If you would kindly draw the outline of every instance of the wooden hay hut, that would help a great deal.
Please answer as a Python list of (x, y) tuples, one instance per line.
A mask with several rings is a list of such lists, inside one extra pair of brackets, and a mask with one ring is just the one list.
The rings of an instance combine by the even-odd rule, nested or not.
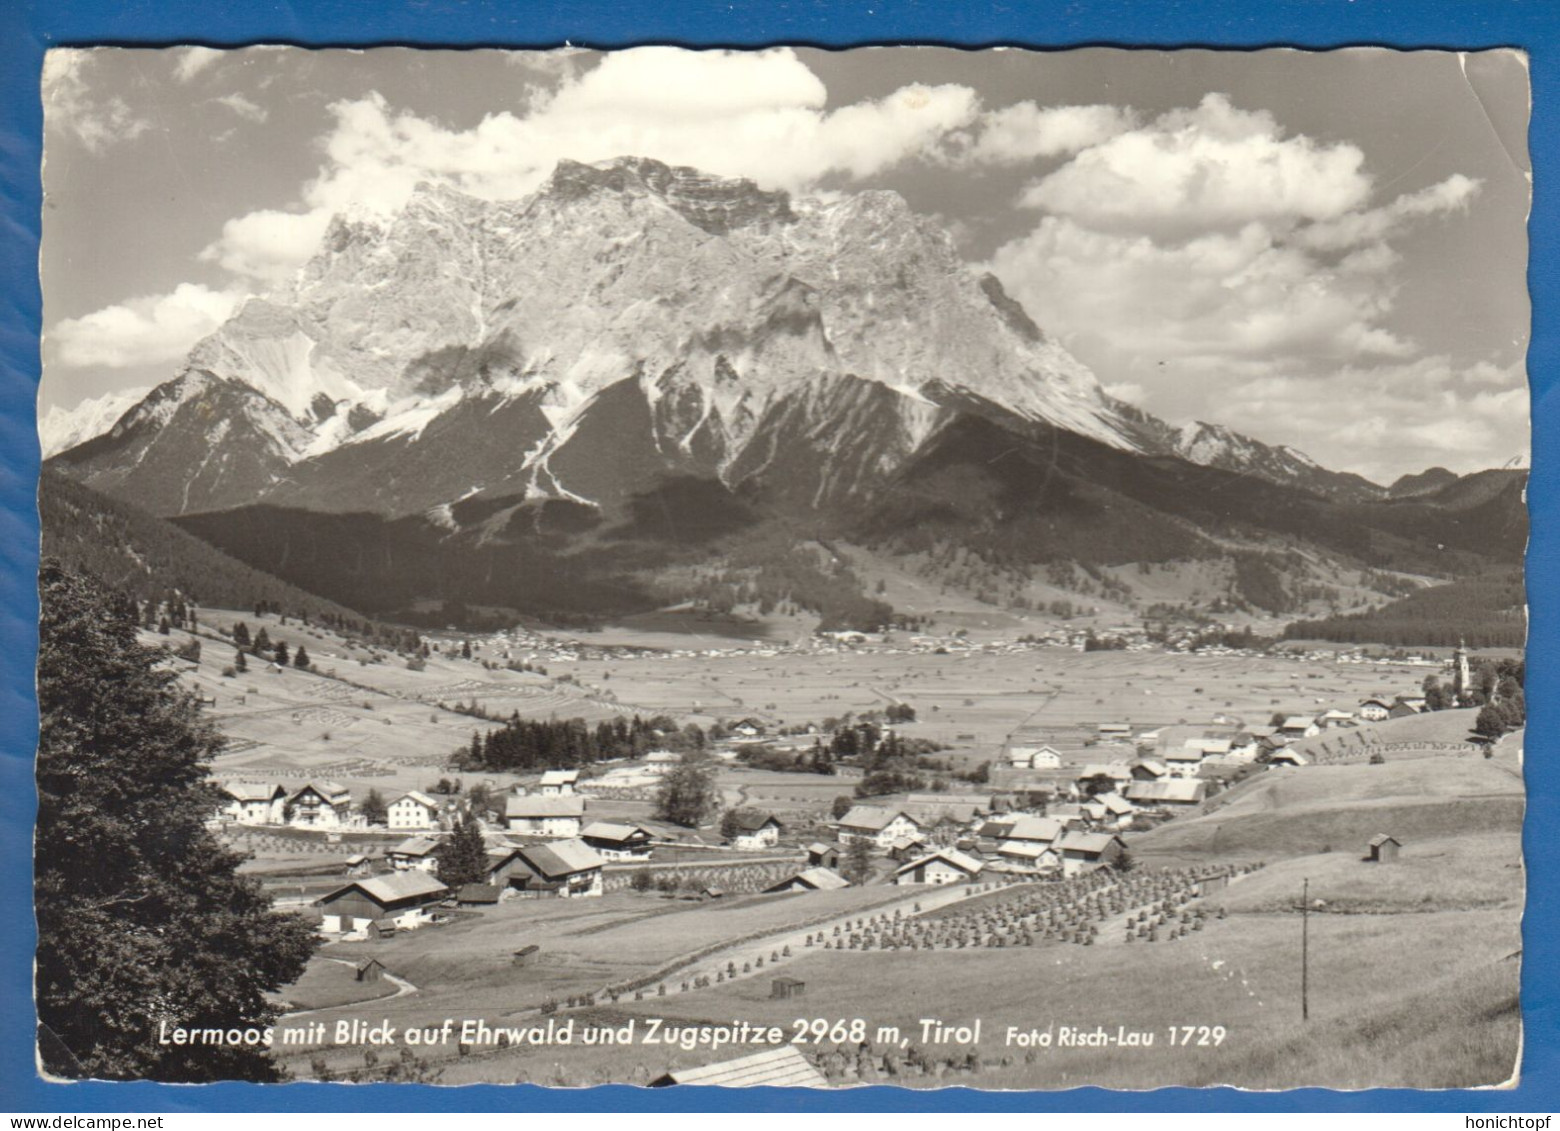
[(1397, 861), (1402, 844), (1394, 837), (1387, 834), (1381, 834), (1372, 838), (1368, 846), (1369, 855), (1368, 859), (1375, 863), (1392, 863)]
[(806, 983), (798, 979), (787, 977), (782, 977), (772, 980), (771, 999), (787, 999), (804, 996)]
[(371, 958), (356, 967), (356, 982), (376, 982), (381, 981), (385, 973), (385, 967), (379, 960)]

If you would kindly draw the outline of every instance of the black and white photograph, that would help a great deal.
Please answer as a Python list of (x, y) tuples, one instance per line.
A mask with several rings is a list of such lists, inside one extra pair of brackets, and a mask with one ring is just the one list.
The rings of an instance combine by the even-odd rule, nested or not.
[(38, 1072), (50, 1080), (114, 1080), (1052, 1090), (1514, 1087), (1520, 1075), (1528, 438), (1529, 64), (1520, 51), (817, 48), (557, 50), (257, 47), (52, 48), (43, 63), (42, 339), (35, 986)]

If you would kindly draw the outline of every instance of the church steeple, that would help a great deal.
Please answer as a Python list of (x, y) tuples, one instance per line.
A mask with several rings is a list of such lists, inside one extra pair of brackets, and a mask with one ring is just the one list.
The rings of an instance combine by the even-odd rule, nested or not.
[(1454, 695), (1459, 699), (1471, 689), (1471, 677), (1465, 639), (1459, 638), (1459, 644), (1452, 655), (1453, 677), (1453, 687)]

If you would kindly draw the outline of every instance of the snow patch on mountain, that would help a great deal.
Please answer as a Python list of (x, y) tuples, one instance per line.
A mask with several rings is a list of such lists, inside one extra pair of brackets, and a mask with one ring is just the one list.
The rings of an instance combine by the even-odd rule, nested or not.
[(50, 457), (109, 431), (126, 412), (146, 398), (151, 389), (142, 386), (108, 392), (94, 398), (88, 398), (69, 408), (54, 405), (39, 416), (38, 429), (42, 458)]

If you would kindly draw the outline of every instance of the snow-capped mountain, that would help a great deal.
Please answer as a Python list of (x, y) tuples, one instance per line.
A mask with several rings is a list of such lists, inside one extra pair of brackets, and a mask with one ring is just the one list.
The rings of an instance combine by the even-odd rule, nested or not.
[(69, 409), (55, 405), (39, 415), (38, 429), (42, 456), (46, 459), (108, 431), (125, 412), (145, 398), (150, 390), (145, 387), (136, 387), (107, 393), (84, 400)]
[[(475, 494), (512, 493), (611, 504), (656, 468), (715, 475), (732, 487), (780, 466), (809, 469), (788, 487), (817, 499), (851, 492), (891, 474), (970, 398), (1022, 421), (1061, 428), (1128, 451), (1162, 451), (1165, 426), (1106, 397), (1088, 369), (1048, 338), (992, 277), (971, 274), (946, 236), (887, 191), (826, 201), (803, 200), (637, 158), (592, 165), (562, 162), (541, 191), (519, 202), (485, 202), (442, 186), (421, 186), (398, 216), (338, 215), (320, 251), (285, 292), (252, 300), (194, 349), (184, 370), (66, 460), (97, 485), (132, 492), (167, 514), (274, 500), (325, 509), (412, 513)], [(1331, 476), (1301, 456), (1201, 424), (1179, 434), (1169, 447), (1194, 462), (1295, 482)], [(104, 431), (102, 420), (72, 433), (76, 440)]]
[(51, 415), (49, 451), (76, 477), (170, 515), (270, 502), (323, 510), (415, 515), (471, 497), (569, 500), (609, 510), (661, 475), (713, 477), (732, 490), (760, 488), (815, 507), (884, 485), (958, 416), (976, 409), (1017, 429), (1058, 429), (1122, 451), (1184, 460), (1352, 501), (1380, 497), (1376, 484), (1323, 469), (1301, 453), (1199, 421), (1180, 430), (1106, 394), (1090, 371), (1047, 335), (994, 277), (970, 271), (946, 234), (889, 191), (808, 200), (635, 157), (589, 165), (563, 161), (537, 193), (519, 201), (483, 201), (441, 185), (422, 185), (395, 216), (348, 212), (334, 218), (317, 254), (283, 290), (247, 300), (223, 326), (196, 345), (179, 375), (133, 403), (78, 409), (70, 428)]
[(1288, 484), (1332, 498), (1353, 501), (1380, 498), (1387, 494), (1383, 488), (1357, 475), (1335, 472), (1323, 467), (1304, 453), (1287, 445), (1267, 445), (1222, 425), (1195, 421), (1182, 427), (1175, 434), (1170, 446), (1176, 454), (1195, 464), (1259, 476), (1272, 482)]
[(784, 465), (809, 469), (787, 487), (821, 500), (889, 476), (954, 414), (950, 402), (972, 397), (1025, 423), (1061, 428), (1128, 451), (1146, 447), (1143, 430), (1118, 413), (1089, 370), (1041, 331), (993, 278), (974, 275), (959, 259), (949, 238), (888, 191), (824, 200), (799, 199), (639, 158), (592, 165), (562, 162), (538, 193), (517, 202), (486, 202), (441, 186), (421, 186), (396, 217), (337, 216), (320, 251), (285, 292), (248, 300), (225, 325), (194, 348), (185, 369), (97, 439), (65, 457), (90, 482), (136, 493), (166, 514), (273, 499), (324, 509), (412, 513), (476, 493), (521, 493), (608, 505), (638, 485), (650, 467), (716, 476), (732, 487)]

